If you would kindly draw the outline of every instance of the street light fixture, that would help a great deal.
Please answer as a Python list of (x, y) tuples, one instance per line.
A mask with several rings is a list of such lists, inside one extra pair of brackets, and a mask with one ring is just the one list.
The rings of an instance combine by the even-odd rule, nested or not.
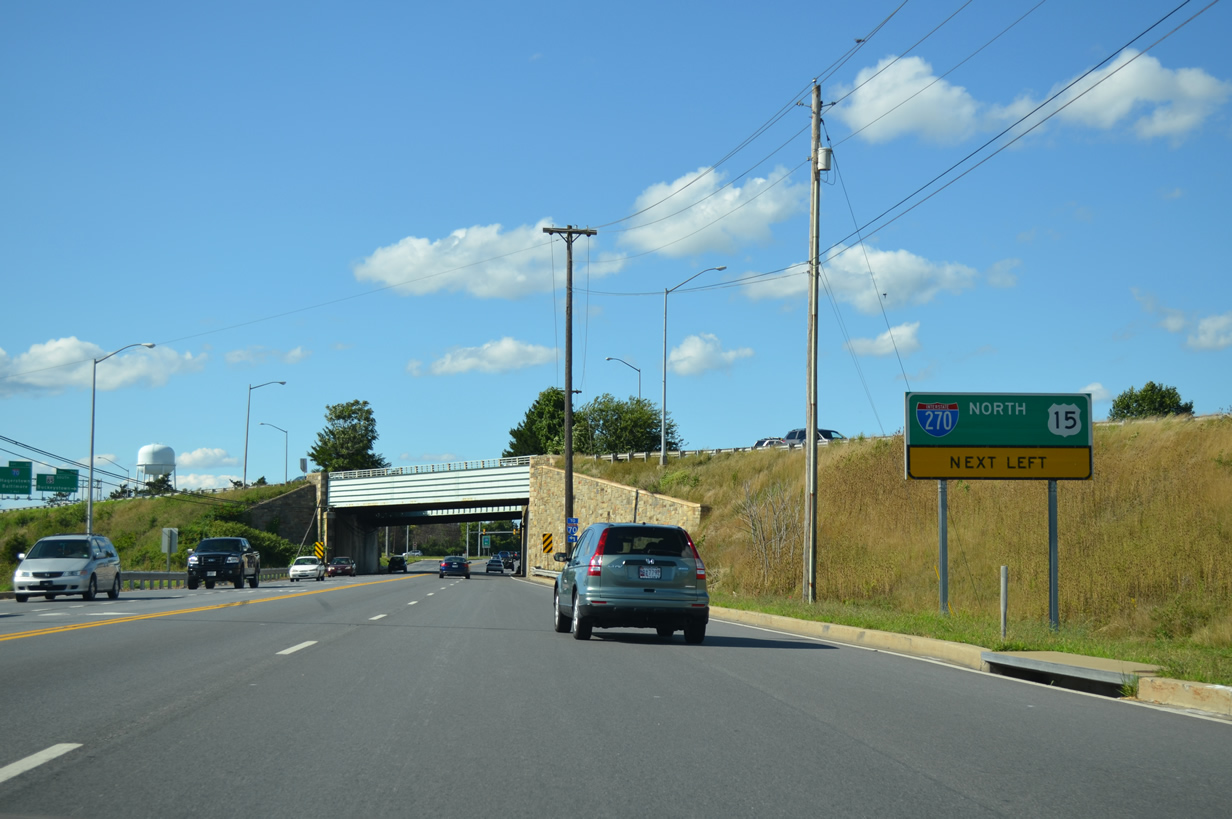
[[(119, 464), (110, 458), (100, 455), (96, 455), (97, 458), (105, 460), (122, 469), (125, 471), (126, 475), (124, 487), (127, 488), (127, 484), (131, 479), (129, 472), (127, 468)], [(100, 501), (101, 499), (101, 491), (100, 493)]]
[(667, 297), (669, 293), (674, 291), (706, 272), (713, 271), (722, 271), (726, 269), (725, 265), (702, 270), (672, 288), (665, 288), (664, 293), (663, 327), (663, 353), (662, 386), (661, 421), (661, 437), (660, 466), (666, 466), (666, 385), (667, 351)]
[(256, 389), (272, 384), (284, 385), (288, 382), (282, 381), (270, 381), (255, 386), (250, 384), (248, 387), (248, 396), (246, 418), (245, 443), (244, 452), (244, 461), (242, 481), (242, 486), (247, 486), (246, 478), (248, 446), (250, 423), (251, 397), (251, 392)]
[(610, 361), (617, 361), (637, 371), (638, 375), (638, 394), (639, 402), (641, 399), (641, 369), (636, 367), (621, 359), (616, 357), (606, 357), (605, 360)]
[(284, 484), (287, 483), (287, 437), (288, 437), (287, 430), (281, 428), (275, 425), (263, 422), (259, 422), (259, 425), (269, 426), (284, 433)]
[(93, 359), (92, 368), (90, 441), (88, 491), (87, 496), (87, 516), (86, 523), (87, 535), (92, 534), (92, 518), (94, 476), (94, 449), (95, 427), (96, 381), (97, 365), (120, 352), (130, 348), (139, 346), (147, 348), (155, 348), (155, 343), (133, 343), (120, 348), (100, 358)]

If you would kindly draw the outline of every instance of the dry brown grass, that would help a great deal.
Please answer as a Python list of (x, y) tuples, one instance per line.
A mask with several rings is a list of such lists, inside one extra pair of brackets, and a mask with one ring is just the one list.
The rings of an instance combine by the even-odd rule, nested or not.
[[(1197, 420), (1176, 419), (1102, 426), (1095, 430), (1094, 480), (1058, 483), (1059, 597), (1062, 620), (1102, 633), (1148, 638), (1186, 638), (1215, 648), (1232, 648), (1232, 417)], [(818, 598), (924, 614), (938, 610), (938, 494), (936, 481), (906, 481), (903, 476), (902, 437), (834, 444), (819, 451), (819, 521)], [(710, 508), (697, 537), (718, 593), (800, 595), (802, 569), (798, 560), (773, 567), (768, 577), (745, 514), (749, 499), (777, 487), (794, 497), (793, 514), (802, 509), (804, 454), (798, 450), (745, 452), (671, 460), (662, 470), (656, 462), (608, 463), (575, 458), (577, 471), (704, 504)], [(1048, 518), (1046, 481), (950, 482), (949, 487), (949, 601), (954, 612), (985, 617), (999, 616), (999, 566), (1009, 566), (1009, 608), (1012, 621), (1048, 619)]]

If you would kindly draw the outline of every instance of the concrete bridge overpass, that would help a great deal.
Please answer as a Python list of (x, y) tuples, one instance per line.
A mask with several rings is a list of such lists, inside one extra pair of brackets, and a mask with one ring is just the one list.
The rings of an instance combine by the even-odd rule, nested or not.
[[(563, 503), (564, 475), (552, 456), (531, 456), (371, 470), (330, 473), (322, 479), (310, 476), (318, 486), (318, 526), (330, 556), (343, 555), (354, 557), (361, 572), (373, 573), (379, 570), (381, 529), (409, 525), (507, 520), (519, 522), (524, 567), (556, 569), (551, 553), (567, 549)], [(701, 505), (574, 473), (574, 510), (581, 529), (592, 522), (609, 521), (674, 523), (695, 532), (705, 511)]]

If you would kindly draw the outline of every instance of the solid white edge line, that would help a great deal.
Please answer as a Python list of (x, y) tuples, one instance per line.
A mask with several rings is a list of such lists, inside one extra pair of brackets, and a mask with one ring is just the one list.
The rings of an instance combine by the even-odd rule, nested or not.
[(0, 769), (0, 783), (17, 776), (73, 750), (83, 746), (79, 743), (61, 743), (50, 747), (42, 751), (10, 764)]
[(318, 642), (314, 640), (315, 641), (307, 641), (277, 652), (278, 655), (288, 655), (316, 644)]

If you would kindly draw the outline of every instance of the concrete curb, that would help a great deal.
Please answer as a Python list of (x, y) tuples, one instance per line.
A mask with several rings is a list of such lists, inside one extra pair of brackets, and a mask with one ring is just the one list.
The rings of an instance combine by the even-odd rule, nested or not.
[(966, 668), (987, 671), (988, 667), (980, 655), (987, 650), (977, 646), (931, 638), (893, 633), (814, 621), (806, 621), (788, 617), (712, 606), (710, 610), (712, 618), (865, 647), (938, 660)]
[(1146, 702), (1188, 709), (1198, 710), (1226, 717), (1232, 717), (1232, 687), (1184, 681), (1158, 677), (1140, 677), (1137, 700)]

